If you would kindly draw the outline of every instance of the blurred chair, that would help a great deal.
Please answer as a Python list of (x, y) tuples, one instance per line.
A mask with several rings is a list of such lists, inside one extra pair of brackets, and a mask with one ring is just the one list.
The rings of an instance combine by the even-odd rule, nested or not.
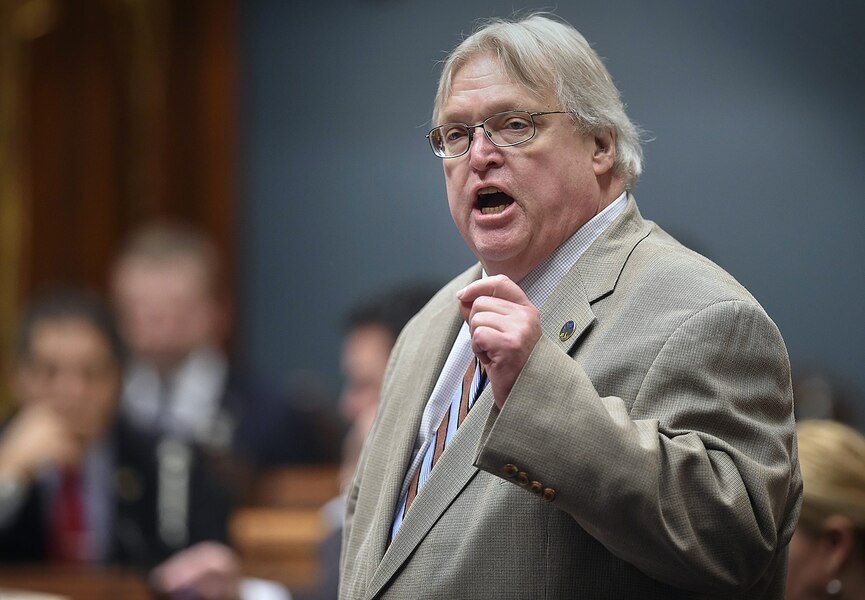
[(339, 493), (338, 466), (320, 465), (272, 469), (257, 478), (248, 505), (235, 511), (230, 520), (230, 533), (235, 547), (243, 563), (243, 571), (245, 575), (279, 582), (292, 590), (304, 590), (313, 587), (321, 576), (318, 549), (332, 528), (321, 508)]

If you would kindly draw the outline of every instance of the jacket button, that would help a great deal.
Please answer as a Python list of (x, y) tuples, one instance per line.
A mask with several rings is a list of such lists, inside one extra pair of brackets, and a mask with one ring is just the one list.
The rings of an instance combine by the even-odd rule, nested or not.
[(528, 485), (529, 481), (529, 480), (528, 476), (526, 472), (520, 471), (517, 476), (517, 480), (518, 484), (524, 487)]
[(518, 472), (518, 468), (512, 464), (506, 464), (503, 468), (504, 473), (511, 478), (515, 476)]
[(544, 499), (548, 501), (552, 501), (555, 497), (556, 496), (556, 492), (554, 489), (550, 488), (545, 488), (543, 491), (543, 495)]
[(537, 494), (541, 494), (542, 490), (544, 489), (542, 484), (540, 482), (536, 481), (532, 481), (530, 485), (529, 486), (529, 490), (534, 493)]

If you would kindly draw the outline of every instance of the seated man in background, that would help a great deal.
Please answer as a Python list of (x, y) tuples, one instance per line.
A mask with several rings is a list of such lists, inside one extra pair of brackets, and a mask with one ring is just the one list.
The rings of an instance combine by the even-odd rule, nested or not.
[[(341, 357), (341, 369), (344, 379), (340, 400), (340, 412), (350, 426), (349, 433), (343, 448), (341, 482), (343, 489), (350, 485), (362, 445), (373, 422), (378, 405), (384, 375), (391, 350), (404, 326), (432, 297), (439, 288), (429, 284), (422, 283), (394, 288), (378, 294), (356, 305), (349, 311), (344, 323), (344, 334)], [(341, 508), (339, 516), (340, 522), (344, 512)]]
[[(340, 473), (341, 487), (344, 491), (350, 483), (363, 442), (374, 419), (382, 383), (390, 352), (402, 328), (431, 298), (439, 286), (416, 284), (391, 289), (355, 305), (349, 312), (345, 321), (341, 360), (341, 369), (344, 379), (339, 409), (350, 428), (344, 445)], [(274, 587), (264, 588), (262, 582), (242, 581), (240, 559), (227, 547), (214, 544), (201, 544), (176, 555), (153, 572), (154, 588), (173, 597), (192, 592), (210, 600), (257, 600), (291, 597), (286, 589), (278, 593)], [(339, 559), (345, 501), (342, 496), (325, 505), (324, 514), (330, 530), (319, 549), (320, 577), (314, 589), (294, 592), (295, 600), (328, 600), (336, 597), (338, 589)]]
[(118, 527), (114, 493), (116, 457), (112, 427), (119, 394), (124, 350), (109, 312), (97, 299), (71, 292), (50, 294), (35, 303), (22, 321), (12, 383), (17, 409), (0, 432), (0, 561), (97, 562), (135, 557), (138, 540), (125, 538)]
[(122, 335), (130, 351), (120, 408), (121, 420), (130, 431), (122, 440), (122, 451), (132, 456), (141, 473), (129, 473), (126, 490), (129, 509), (138, 523), (146, 523), (143, 545), (154, 550), (149, 562), (154, 565), (180, 549), (205, 540), (227, 541), (227, 519), (248, 483), (253, 467), (316, 462), (332, 458), (337, 442), (322, 433), (312, 413), (296, 409), (288, 399), (251, 385), (233, 369), (221, 347), (229, 331), (229, 315), (218, 254), (213, 244), (198, 231), (171, 225), (153, 225), (139, 230), (129, 240), (115, 264), (111, 283)]

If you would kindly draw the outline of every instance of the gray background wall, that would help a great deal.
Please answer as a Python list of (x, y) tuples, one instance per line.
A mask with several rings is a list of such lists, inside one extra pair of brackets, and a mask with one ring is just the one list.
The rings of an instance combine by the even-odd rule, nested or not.
[[(726, 268), (750, 289), (780, 326), (794, 363), (825, 365), (865, 389), (863, 307), (865, 303), (865, 208), (861, 194), (865, 184), (865, 5), (858, 0), (762, 2), (735, 0), (722, 2), (603, 0), (560, 4), (554, 11), (580, 29), (604, 58), (629, 107), (629, 115), (655, 138), (645, 148), (647, 169), (635, 192), (643, 213)], [(452, 224), (447, 208), (440, 162), (431, 154), (424, 138), (441, 59), (482, 16), (510, 16), (514, 10), (551, 8), (494, 1), (339, 0), (328, 2), (243, 1), (242, 6), (243, 71), (242, 128), (244, 272), (240, 338), (245, 359), (277, 382), (303, 371), (335, 391), (341, 316), (353, 301), (384, 286), (416, 278), (447, 280), (473, 261)]]

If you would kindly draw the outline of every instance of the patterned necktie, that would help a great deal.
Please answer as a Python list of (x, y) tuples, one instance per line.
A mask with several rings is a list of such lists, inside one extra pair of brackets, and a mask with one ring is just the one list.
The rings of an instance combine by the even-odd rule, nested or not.
[[(487, 380), (485, 368), (481, 364), (479, 380), (475, 394), (471, 394), (472, 383), (479, 366), (478, 360), (475, 356), (470, 363), (462, 380), (461, 393), (456, 424), (457, 428), (461, 425), (474, 402), (483, 390)], [(436, 432), (430, 469), (434, 467), (443, 452), (448, 440), (447, 432), (453, 404), (450, 405)], [(415, 471), (408, 490), (405, 507), (404, 514), (407, 512), (423, 483), (421, 479), (422, 464)]]

